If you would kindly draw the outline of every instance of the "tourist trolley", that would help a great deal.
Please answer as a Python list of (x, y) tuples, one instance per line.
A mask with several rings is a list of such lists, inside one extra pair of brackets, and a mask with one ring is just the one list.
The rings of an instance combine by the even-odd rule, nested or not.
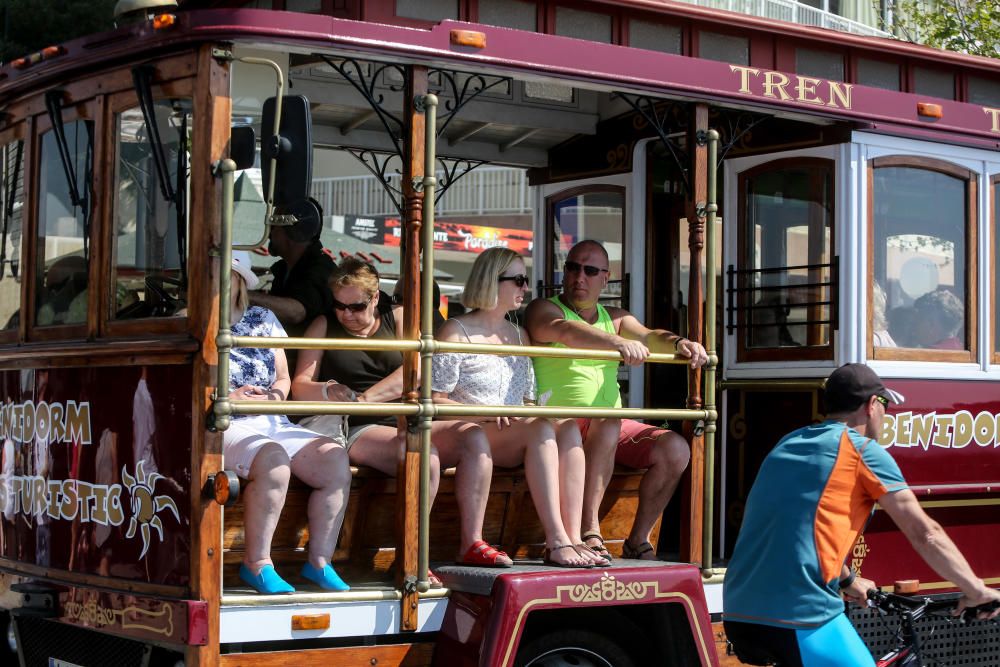
[[(1000, 480), (1000, 342), (994, 283), (1000, 167), (1000, 67), (997, 62), (896, 42), (684, 5), (632, 0), (525, 0), (416, 3), (384, 0), (276, 2), (121, 2), (118, 28), (32, 53), (0, 68), (0, 437), (0, 602), (11, 647), (22, 665), (269, 665), (273, 664), (526, 665), (586, 657), (593, 665), (728, 665), (721, 625), (721, 586), (747, 494), (763, 457), (785, 432), (822, 418), (822, 380), (841, 363), (865, 360), (908, 400), (886, 418), (882, 438), (920, 498), (990, 585), (1000, 584), (1000, 563), (990, 549)], [(571, 571), (540, 567), (541, 535), (520, 470), (495, 471), (483, 535), (517, 560), (513, 569), (489, 572), (446, 564), (456, 551), (454, 480), (445, 472), (432, 512), (428, 500), (429, 421), (462, 415), (624, 416), (668, 422), (691, 441), (691, 466), (654, 536), (665, 561), (615, 560), (612, 568)], [(705, 345), (712, 361), (697, 372), (667, 353), (618, 374), (627, 406), (620, 409), (433, 405), (429, 385), (431, 355), (446, 351), (616, 359), (607, 351), (441, 343), (432, 337), (432, 279), (454, 279), (462, 258), (449, 243), (451, 229), (463, 229), (472, 249), (500, 243), (523, 243), (538, 297), (558, 292), (567, 248), (584, 237), (600, 240), (609, 251), (612, 278), (602, 299)], [(408, 440), (397, 478), (355, 468), (344, 528), (333, 561), (353, 590), (258, 596), (237, 581), (243, 543), (240, 483), (221, 459), (221, 434), (235, 413), (397, 414)], [(359, 254), (404, 282), (405, 341), (239, 338), (227, 330), (232, 247), (263, 248), (269, 224), (288, 224), (286, 205), (313, 194), (327, 206), (323, 240), (335, 257)], [(401, 404), (297, 402), (243, 404), (225, 399), (232, 346), (403, 350), (406, 387)], [(901, 578), (919, 579), (924, 596), (954, 591), (925, 566), (878, 509), (852, 553), (851, 566), (884, 587)], [(527, 205), (524, 235), (499, 233), (511, 211), (474, 221), (450, 200), (477, 169), (503, 167), (510, 184), (478, 193), (484, 203), (505, 187), (522, 188)], [(996, 664), (994, 624), (942, 625), (924, 653), (983, 665)], [(617, 556), (634, 517), (641, 471), (617, 468), (602, 507), (601, 530)], [(271, 553), (280, 570), (305, 559), (305, 488), (291, 485)], [(345, 163), (368, 178), (367, 196), (324, 195)], [(885, 652), (893, 639), (869, 615), (852, 615), (872, 649)], [(365, 217), (366, 246), (354, 246), (343, 217)], [(431, 566), (445, 587), (428, 586)]]

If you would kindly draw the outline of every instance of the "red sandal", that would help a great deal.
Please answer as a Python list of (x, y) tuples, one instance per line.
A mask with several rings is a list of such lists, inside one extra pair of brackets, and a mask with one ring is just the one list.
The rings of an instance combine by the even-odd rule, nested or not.
[(473, 543), (465, 554), (461, 559), (456, 561), (456, 564), (460, 565), (480, 567), (495, 567), (499, 568), (512, 567), (513, 562), (506, 553), (490, 545), (481, 539)]

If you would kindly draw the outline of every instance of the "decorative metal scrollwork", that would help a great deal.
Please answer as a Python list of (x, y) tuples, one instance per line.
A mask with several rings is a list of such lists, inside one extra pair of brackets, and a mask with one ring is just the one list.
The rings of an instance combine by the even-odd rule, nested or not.
[(687, 120), (686, 105), (646, 96), (616, 92), (611, 95), (624, 100), (653, 129), (676, 163), (686, 192), (690, 194), (689, 169), (690, 157), (674, 138), (675, 134), (679, 132), (687, 133)]
[[(465, 159), (454, 159), (438, 157), (438, 161), (443, 173), (443, 177), (438, 180), (435, 193), (435, 203), (437, 203), (452, 184), (475, 169), (489, 163), (486, 161), (481, 161)], [(459, 172), (459, 167), (465, 167)]]
[(719, 128), (723, 140), (720, 146), (718, 156), (718, 165), (721, 166), (728, 152), (740, 142), (750, 139), (752, 129), (764, 121), (770, 118), (770, 116), (754, 114), (749, 112), (741, 112), (737, 113), (720, 113), (717, 121), (725, 123), (725, 127)]
[[(510, 85), (512, 80), (508, 77), (500, 77), (438, 69), (432, 69), (428, 71), (429, 79), (437, 74), (441, 82), (441, 93), (443, 97), (450, 95), (451, 99), (446, 100), (444, 104), (445, 111), (438, 116), (439, 121), (443, 121), (437, 129), (437, 136), (443, 136), (444, 131), (452, 120), (464, 106), (483, 93), (504, 83)], [(458, 77), (464, 77), (460, 85)]]
[[(375, 91), (376, 85), (385, 71), (394, 71), (398, 73), (401, 82), (405, 82), (410, 73), (408, 69), (401, 65), (389, 63), (374, 63), (347, 58), (335, 60), (325, 55), (321, 55), (322, 59), (352, 85), (366, 100), (379, 119), (393, 143), (397, 155), (402, 156), (402, 148), (401, 143), (404, 127), (403, 119), (385, 109), (383, 105), (384, 95)], [(403, 89), (403, 83), (397, 85), (388, 84), (389, 91), (398, 92)], [(370, 75), (368, 71), (369, 64), (372, 68)]]
[[(390, 153), (380, 153), (366, 149), (357, 149), (347, 148), (346, 150), (366, 168), (379, 182), (390, 199), (396, 211), (402, 216), (403, 193), (400, 187), (393, 184), (391, 176), (387, 175), (392, 158), (399, 158), (399, 155)], [(400, 170), (396, 168), (395, 172), (398, 176), (398, 182), (402, 183), (402, 175)]]

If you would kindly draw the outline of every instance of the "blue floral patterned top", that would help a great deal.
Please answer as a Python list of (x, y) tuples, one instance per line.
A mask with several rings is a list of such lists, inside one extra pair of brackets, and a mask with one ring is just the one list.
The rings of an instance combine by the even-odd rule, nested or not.
[[(268, 390), (276, 380), (275, 351), (269, 348), (232, 348), (230, 355), (229, 378), (230, 392), (244, 385), (259, 386)], [(288, 337), (285, 330), (270, 309), (251, 305), (244, 313), (243, 317), (231, 328), (234, 336)]]

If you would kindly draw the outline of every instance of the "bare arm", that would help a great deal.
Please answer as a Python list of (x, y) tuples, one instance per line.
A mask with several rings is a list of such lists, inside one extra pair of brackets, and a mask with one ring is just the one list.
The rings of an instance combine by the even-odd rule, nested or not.
[(906, 489), (892, 493), (883, 494), (878, 501), (911, 543), (914, 548), (928, 565), (943, 578), (955, 584), (964, 593), (958, 604), (958, 610), (1000, 599), (1000, 592), (986, 587), (983, 581), (977, 578), (964, 557), (940, 525), (925, 513), (912, 491)]
[(636, 317), (622, 309), (613, 309), (612, 316), (616, 321), (618, 331), (622, 337), (643, 343), (651, 352), (660, 353), (677, 354), (691, 359), (691, 368), (697, 368), (704, 365), (708, 360), (707, 353), (702, 345), (667, 330), (661, 329), (652, 330), (640, 323)]
[[(299, 351), (292, 387), (292, 394), (296, 400), (328, 401), (329, 400), (345, 402), (350, 401), (350, 389), (334, 382), (330, 383), (318, 380), (323, 350), (313, 349), (305, 349)], [(305, 331), (303, 335), (308, 338), (321, 338), (325, 336), (327, 328), (327, 318), (321, 315), (314, 320)]]
[(295, 299), (288, 297), (275, 296), (261, 291), (248, 291), (250, 304), (265, 307), (272, 311), (283, 325), (296, 324), (302, 323), (306, 316), (306, 310), (302, 303)]
[(574, 348), (615, 350), (622, 354), (623, 360), (630, 365), (640, 365), (650, 353), (642, 342), (626, 339), (619, 335), (610, 334), (583, 322), (567, 320), (559, 307), (545, 299), (536, 299), (527, 307), (525, 324), (531, 338), (536, 343), (559, 343)]

